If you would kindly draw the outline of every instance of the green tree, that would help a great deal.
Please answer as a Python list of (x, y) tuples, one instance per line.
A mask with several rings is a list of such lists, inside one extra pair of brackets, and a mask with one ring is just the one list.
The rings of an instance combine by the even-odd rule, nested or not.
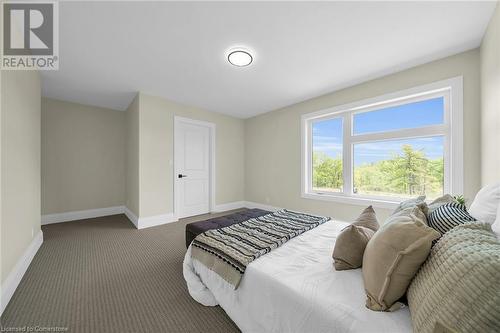
[(444, 186), (444, 159), (442, 158), (441, 158), (433, 160), (429, 160), (428, 171), (428, 173), (430, 181), (432, 188), (433, 191), (437, 191), (441, 190)]
[(425, 189), (426, 181), (425, 182), (428, 161), (423, 152), (414, 150), (411, 145), (402, 145), (402, 155), (396, 155), (390, 160), (381, 163), (381, 171), (387, 175), (389, 179), (389, 185), (391, 190), (395, 190), (401, 193), (412, 195), (425, 193)]
[[(442, 194), (444, 175), (444, 163), (443, 158), (431, 160), (426, 156), (424, 150), (416, 150), (410, 145), (403, 145), (401, 153), (395, 154), (389, 159), (355, 167), (354, 174), (354, 192), (366, 194), (399, 195), (411, 196), (425, 194), (432, 197)], [(313, 187), (328, 189), (341, 189), (343, 185), (342, 162), (340, 158), (333, 158), (321, 152), (314, 152), (313, 157)]]
[(342, 163), (341, 159), (328, 157), (328, 155), (322, 152), (313, 152), (313, 187), (318, 188), (339, 189), (343, 186)]

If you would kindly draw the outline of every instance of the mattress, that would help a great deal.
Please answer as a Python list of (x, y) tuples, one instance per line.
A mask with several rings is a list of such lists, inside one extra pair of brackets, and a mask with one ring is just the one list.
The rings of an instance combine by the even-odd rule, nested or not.
[(206, 306), (220, 305), (243, 332), (412, 332), (410, 314), (407, 307), (394, 312), (374, 312), (365, 307), (365, 296), (361, 269), (342, 271), (334, 270), (331, 256), (337, 235), (348, 223), (334, 221), (330, 221), (293, 239), (266, 255), (255, 260), (248, 266), (238, 289), (236, 289), (202, 264), (191, 258), (191, 248), (189, 247), (184, 260), (183, 269), (190, 295), (197, 301)]

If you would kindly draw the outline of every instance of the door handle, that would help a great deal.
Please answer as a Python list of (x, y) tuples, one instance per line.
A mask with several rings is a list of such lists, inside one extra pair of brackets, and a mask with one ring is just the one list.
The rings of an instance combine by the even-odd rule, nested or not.
[(178, 178), (183, 178), (187, 177), (187, 175), (179, 174), (178, 173)]

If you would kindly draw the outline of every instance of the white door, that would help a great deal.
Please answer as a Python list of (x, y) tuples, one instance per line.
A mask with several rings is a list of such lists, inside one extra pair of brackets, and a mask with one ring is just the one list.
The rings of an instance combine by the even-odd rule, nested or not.
[(210, 125), (202, 122), (193, 121), (176, 117), (175, 124), (175, 138), (174, 136), (175, 152), (174, 160), (175, 168), (175, 197), (177, 214), (179, 218), (197, 215), (210, 212), (210, 171), (211, 133), (212, 129)]

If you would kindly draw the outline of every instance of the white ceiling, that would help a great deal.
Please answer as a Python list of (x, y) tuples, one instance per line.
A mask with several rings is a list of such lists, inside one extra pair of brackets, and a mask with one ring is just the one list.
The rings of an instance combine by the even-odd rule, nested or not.
[[(86, 2), (60, 2), (60, 70), (42, 72), (44, 96), (122, 110), (126, 108), (138, 90), (185, 104), (244, 118), (285, 106), (367, 80), (470, 49), (478, 47), (494, 9), (495, 2), (472, 2), (231, 2)], [(240, 68), (229, 65), (225, 57), (226, 50), (234, 46), (243, 46), (254, 51), (254, 61), (250, 67)]]

